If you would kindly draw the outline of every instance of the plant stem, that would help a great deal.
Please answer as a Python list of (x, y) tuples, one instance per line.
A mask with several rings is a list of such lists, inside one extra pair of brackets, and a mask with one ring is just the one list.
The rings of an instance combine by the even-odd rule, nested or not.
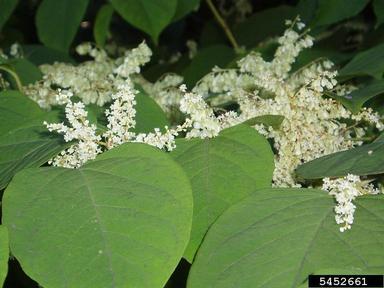
[(222, 16), (221, 16), (219, 12), (216, 8), (212, 1), (213, 0), (206, 0), (207, 3), (216, 20), (223, 29), (228, 39), (235, 50), (237, 52), (239, 52), (241, 50), (236, 40), (229, 27)]
[(15, 80), (17, 88), (20, 91), (22, 91), (22, 86), (23, 86), (20, 79), (16, 73), (11, 69), (5, 66), (1, 65), (0, 68), (0, 70), (2, 70), (6, 72), (11, 75), (14, 80)]

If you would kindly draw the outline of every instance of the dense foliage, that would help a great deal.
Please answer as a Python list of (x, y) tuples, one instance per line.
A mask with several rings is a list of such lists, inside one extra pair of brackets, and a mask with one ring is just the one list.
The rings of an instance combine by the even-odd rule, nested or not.
[(384, 274), (384, 133), (383, 107), (384, 83), (384, 0), (301, 0), (297, 1), (207, 0), (40, 0), (0, 0), (0, 187), (1, 211), (0, 234), (0, 286), (16, 288), (103, 287), (197, 288), (216, 287), (306, 287), (309, 274)]

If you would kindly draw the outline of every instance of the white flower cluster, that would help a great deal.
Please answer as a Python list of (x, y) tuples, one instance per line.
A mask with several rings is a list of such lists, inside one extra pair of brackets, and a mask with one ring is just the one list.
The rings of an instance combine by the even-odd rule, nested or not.
[(48, 124), (44, 122), (49, 131), (63, 134), (66, 142), (77, 141), (72, 145), (50, 161), (51, 165), (69, 168), (79, 168), (89, 160), (95, 159), (95, 157), (105, 149), (107, 150), (127, 142), (136, 142), (145, 143), (163, 149), (170, 151), (176, 147), (175, 142), (175, 138), (178, 134), (187, 130), (192, 124), (191, 120), (187, 119), (184, 124), (171, 129), (164, 127), (164, 133), (161, 132), (159, 128), (155, 128), (154, 132), (137, 134), (131, 130), (135, 128), (136, 123), (135, 119), (136, 111), (134, 107), (136, 103), (135, 98), (136, 91), (132, 88), (132, 83), (128, 81), (125, 84), (120, 86), (118, 91), (112, 95), (113, 102), (109, 109), (105, 112), (108, 121), (107, 130), (102, 135), (98, 135), (96, 125), (89, 123), (84, 103), (80, 102), (74, 103), (69, 98), (74, 94), (67, 90), (59, 90), (56, 100), (58, 104), (66, 104), (65, 112), (69, 127), (63, 123)]
[[(359, 138), (365, 134), (365, 130), (357, 125), (362, 121), (368, 121), (379, 129), (383, 129), (382, 121), (378, 114), (369, 109), (365, 109), (359, 115), (354, 115), (335, 100), (324, 97), (324, 91), (336, 89), (336, 71), (332, 70), (332, 63), (328, 61), (316, 61), (293, 73), (289, 73), (292, 65), (301, 50), (312, 46), (312, 38), (304, 33), (299, 34), (296, 30), (302, 30), (305, 26), (298, 19), (294, 22), (288, 22), (289, 27), (282, 37), (278, 39), (280, 45), (275, 52), (275, 58), (270, 62), (265, 61), (258, 53), (252, 52), (238, 62), (239, 69), (215, 70), (200, 81), (193, 91), (206, 97), (213, 93), (220, 94), (221, 101), (235, 100), (239, 103), (241, 114), (236, 117), (230, 114), (230, 119), (224, 121), (236, 124), (258, 116), (269, 115), (285, 116), (281, 126), (277, 129), (256, 124), (254, 128), (264, 135), (272, 139), (277, 152), (275, 158), (274, 185), (280, 187), (301, 186), (295, 180), (294, 171), (297, 166), (303, 163), (328, 154), (347, 149), (363, 142), (353, 141), (353, 137)], [(353, 127), (348, 127), (345, 120), (352, 120), (356, 122)]]
[(354, 219), (354, 214), (356, 207), (353, 203), (356, 197), (363, 195), (370, 194), (378, 194), (379, 190), (373, 187), (373, 185), (368, 182), (361, 181), (360, 177), (349, 173), (346, 177), (334, 179), (326, 178), (323, 179), (323, 184), (322, 189), (329, 192), (329, 194), (334, 196), (336, 200), (337, 204), (335, 208), (335, 219), (337, 224), (341, 224), (340, 231), (343, 232), (348, 229), (351, 229)]
[(66, 91), (60, 91), (57, 97), (57, 101), (62, 104), (66, 104), (65, 111), (68, 122), (70, 126), (65, 125), (64, 123), (52, 124), (44, 123), (50, 132), (55, 131), (64, 135), (64, 139), (66, 142), (70, 142), (74, 140), (78, 141), (77, 143), (72, 145), (67, 149), (63, 151), (50, 162), (51, 165), (69, 168), (77, 168), (81, 166), (87, 161), (95, 158), (101, 151), (98, 143), (102, 138), (96, 134), (96, 127), (94, 124), (90, 124), (87, 118), (87, 112), (83, 103), (81, 102), (73, 103), (70, 99), (72, 92)]
[(56, 98), (57, 93), (56, 88), (58, 88), (70, 90), (86, 104), (93, 103), (102, 106), (111, 100), (111, 97), (126, 80), (133, 74), (140, 72), (140, 67), (149, 61), (151, 55), (151, 51), (145, 43), (141, 43), (137, 48), (127, 51), (124, 56), (115, 60), (108, 57), (105, 51), (93, 47), (87, 43), (77, 47), (78, 54), (91, 56), (93, 61), (85, 61), (78, 65), (73, 65), (69, 63), (55, 63), (51, 65), (46, 64), (40, 66), (43, 76), (42, 80), (25, 87), (24, 91), (27, 95), (38, 103), (42, 108), (49, 108), (53, 105), (57, 105)]
[(191, 92), (189, 94), (185, 85), (181, 85), (180, 90), (185, 93), (183, 98), (180, 102), (180, 111), (184, 113), (189, 114), (193, 122), (193, 128), (187, 133), (186, 137), (189, 138), (211, 138), (217, 136), (221, 130), (221, 126), (212, 109), (206, 103), (203, 99), (202, 96)]
[(135, 133), (130, 131), (131, 129), (135, 127), (136, 123), (135, 119), (136, 111), (134, 107), (136, 103), (135, 98), (135, 92), (130, 85), (126, 84), (120, 86), (119, 91), (115, 94), (112, 95), (113, 102), (109, 109), (107, 109), (105, 113), (107, 117), (108, 123), (107, 125), (108, 131), (104, 133), (104, 137), (108, 139), (107, 142), (107, 148), (109, 149), (116, 146), (126, 142), (131, 141), (135, 137)]

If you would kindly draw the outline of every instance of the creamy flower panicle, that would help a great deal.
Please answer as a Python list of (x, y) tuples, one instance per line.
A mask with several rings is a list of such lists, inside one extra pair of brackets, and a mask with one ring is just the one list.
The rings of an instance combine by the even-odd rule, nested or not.
[(335, 210), (336, 215), (335, 217), (336, 223), (341, 225), (340, 229), (341, 233), (351, 228), (354, 220), (354, 214), (356, 207), (353, 202), (358, 196), (370, 194), (377, 194), (381, 192), (368, 182), (361, 181), (360, 176), (349, 174), (345, 177), (336, 179), (324, 178), (323, 183), (322, 189), (329, 192), (329, 194), (334, 196), (337, 203)]

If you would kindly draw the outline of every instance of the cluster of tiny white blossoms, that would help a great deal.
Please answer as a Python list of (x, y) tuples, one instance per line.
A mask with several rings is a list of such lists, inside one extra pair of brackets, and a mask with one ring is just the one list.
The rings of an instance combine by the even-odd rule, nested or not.
[(370, 194), (378, 194), (379, 190), (374, 187), (373, 185), (368, 182), (361, 181), (360, 177), (349, 173), (346, 177), (334, 179), (326, 178), (323, 179), (323, 184), (322, 189), (329, 192), (329, 194), (335, 196), (337, 204), (335, 208), (335, 217), (336, 223), (341, 225), (340, 229), (341, 233), (348, 229), (351, 229), (354, 219), (354, 214), (356, 207), (353, 203), (356, 197), (363, 195)]
[(192, 126), (192, 120), (188, 118), (183, 124), (171, 129), (166, 126), (163, 133), (159, 128), (154, 128), (154, 132), (137, 134), (132, 131), (135, 127), (136, 123), (135, 119), (136, 111), (134, 107), (136, 103), (135, 98), (137, 91), (132, 88), (132, 83), (128, 81), (119, 87), (117, 92), (112, 95), (113, 102), (110, 107), (105, 113), (108, 121), (107, 127), (107, 131), (100, 135), (98, 134), (96, 125), (90, 123), (87, 118), (87, 114), (84, 103), (81, 102), (73, 103), (70, 98), (74, 94), (68, 90), (59, 90), (56, 100), (58, 104), (66, 104), (65, 112), (69, 127), (63, 123), (57, 123), (49, 124), (44, 122), (49, 131), (63, 134), (65, 142), (75, 141), (76, 143), (72, 145), (49, 162), (54, 166), (70, 168), (79, 168), (88, 161), (96, 158), (98, 154), (117, 146), (127, 142), (136, 142), (145, 143), (167, 151), (171, 151), (176, 147), (174, 138)]
[(189, 138), (211, 138), (217, 136), (221, 130), (221, 126), (212, 109), (207, 104), (203, 99), (202, 96), (194, 93), (188, 93), (186, 85), (181, 85), (180, 90), (184, 93), (184, 97), (180, 102), (180, 111), (190, 115), (193, 122), (193, 128), (187, 133), (186, 137)]
[[(252, 52), (238, 62), (239, 69), (222, 69), (216, 68), (199, 82), (193, 91), (208, 98), (212, 93), (219, 94), (211, 103), (220, 103), (235, 99), (240, 107), (240, 113), (227, 113), (221, 118), (222, 128), (240, 123), (258, 116), (269, 115), (277, 115), (285, 117), (278, 129), (258, 124), (253, 127), (267, 137), (273, 139), (273, 144), (276, 150), (273, 180), (273, 185), (279, 187), (298, 187), (302, 185), (296, 181), (294, 171), (298, 165), (325, 155), (344, 150), (363, 144), (357, 140), (366, 134), (366, 123), (375, 127), (380, 131), (384, 129), (381, 116), (370, 108), (364, 108), (357, 114), (353, 114), (337, 101), (324, 95), (327, 90), (347, 98), (349, 93), (356, 88), (352, 86), (338, 86), (335, 78), (337, 74), (331, 62), (326, 60), (317, 60), (295, 72), (290, 73), (292, 65), (302, 49), (312, 47), (313, 39), (305, 33), (301, 33), (305, 25), (298, 20), (293, 22), (287, 21), (289, 27), (278, 41), (280, 45), (276, 50), (274, 59), (270, 62), (265, 61), (259, 53)], [(372, 185), (362, 182), (359, 177), (350, 175), (345, 178), (332, 180), (326, 179), (323, 189), (336, 197), (337, 205), (335, 209), (337, 223), (344, 223), (341, 231), (351, 228), (355, 206), (351, 202), (358, 195), (379, 193)], [(350, 126), (345, 123), (352, 122)]]
[(76, 140), (77, 142), (69, 147), (69, 148), (63, 151), (52, 160), (50, 162), (53, 166), (57, 166), (69, 168), (78, 168), (88, 161), (95, 158), (101, 151), (98, 142), (101, 141), (101, 136), (96, 135), (96, 125), (90, 123), (87, 117), (87, 112), (84, 103), (80, 102), (74, 103), (69, 98), (73, 96), (72, 92), (65, 90), (59, 90), (59, 94), (57, 96), (58, 103), (66, 105), (65, 110), (67, 120), (70, 126), (68, 126), (63, 123), (58, 123), (50, 124), (44, 122), (50, 132), (55, 131), (64, 135), (64, 141), (69, 142)]
[(255, 125), (256, 129), (267, 137), (272, 139), (277, 152), (275, 158), (275, 167), (273, 179), (275, 186), (282, 187), (301, 186), (295, 179), (294, 171), (297, 166), (303, 163), (328, 154), (347, 149), (363, 142), (354, 141), (353, 137), (359, 138), (365, 134), (365, 130), (357, 125), (351, 130), (342, 119), (349, 119), (357, 122), (366, 121), (376, 126), (379, 130), (383, 130), (383, 125), (378, 114), (369, 109), (365, 109), (361, 113), (354, 115), (335, 100), (324, 97), (324, 92), (335, 89), (337, 84), (335, 79), (337, 72), (332, 69), (333, 64), (329, 61), (316, 61), (291, 74), (291, 67), (301, 50), (311, 47), (313, 43), (312, 38), (302, 31), (305, 25), (297, 19), (295, 22), (288, 21), (289, 28), (285, 31), (284, 35), (278, 39), (279, 46), (276, 51), (274, 59), (270, 62), (265, 61), (258, 53), (252, 52), (238, 62), (239, 69), (228, 69), (222, 70), (217, 68), (210, 74), (204, 77), (193, 90), (206, 98), (212, 93), (220, 94), (220, 101), (236, 100), (240, 106), (240, 112), (238, 116), (232, 114), (224, 121), (236, 124), (258, 116), (269, 115), (285, 116), (279, 130), (261, 125)]
[(56, 100), (57, 88), (70, 90), (86, 104), (94, 103), (101, 106), (110, 101), (112, 96), (125, 81), (129, 77), (140, 72), (140, 67), (149, 61), (152, 53), (148, 46), (143, 42), (136, 48), (127, 51), (124, 56), (116, 59), (109, 58), (105, 51), (93, 47), (88, 43), (83, 44), (78, 46), (76, 50), (79, 55), (88, 56), (92, 57), (92, 60), (83, 62), (79, 65), (75, 65), (68, 63), (58, 63), (41, 65), (40, 69), (44, 75), (42, 80), (24, 87), (24, 93), (34, 100), (43, 108), (49, 108), (54, 105), (58, 104)]

